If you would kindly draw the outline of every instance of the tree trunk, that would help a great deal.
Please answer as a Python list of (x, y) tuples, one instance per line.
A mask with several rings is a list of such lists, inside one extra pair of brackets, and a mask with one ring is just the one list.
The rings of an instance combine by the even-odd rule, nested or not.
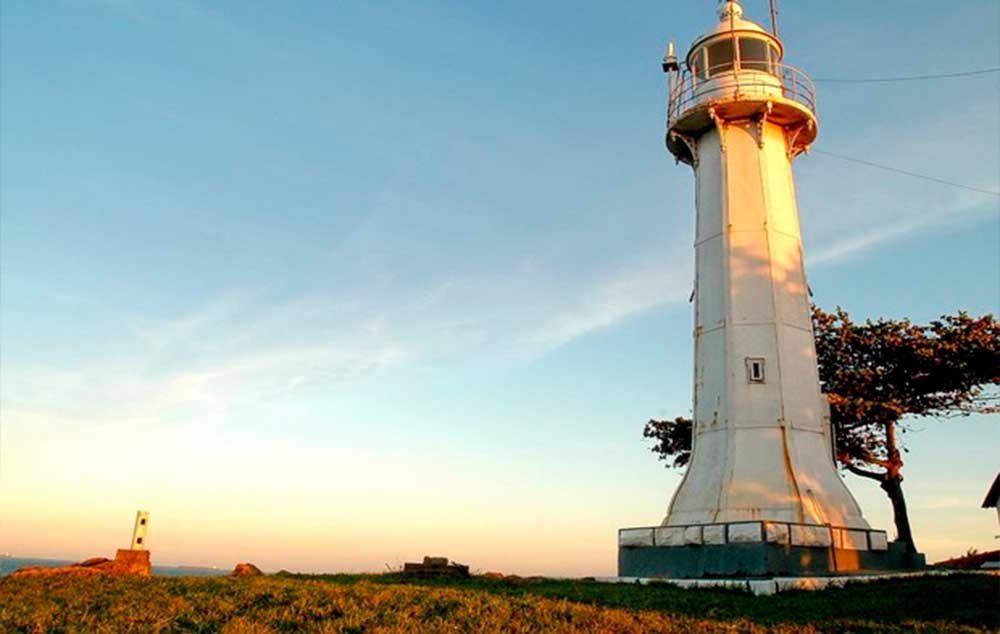
[(907, 553), (916, 554), (917, 550), (914, 542), (910, 525), (904, 496), (901, 484), (902, 478), (899, 474), (893, 475), (887, 474), (879, 485), (887, 494), (892, 504), (894, 517), (894, 522), (897, 534), (897, 540), (905, 544)]
[(913, 538), (901, 483), (903, 479), (901, 472), (903, 465), (902, 458), (896, 442), (895, 420), (886, 424), (885, 446), (888, 460), (884, 466), (886, 470), (879, 485), (887, 494), (893, 507), (894, 521), (897, 533), (897, 540), (905, 543), (907, 554), (916, 554), (917, 550)]

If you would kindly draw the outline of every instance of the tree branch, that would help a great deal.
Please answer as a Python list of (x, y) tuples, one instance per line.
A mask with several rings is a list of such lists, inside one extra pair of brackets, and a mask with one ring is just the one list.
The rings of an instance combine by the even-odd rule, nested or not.
[(862, 469), (848, 462), (841, 460), (842, 465), (849, 471), (856, 475), (881, 482), (884, 478), (883, 474), (878, 473)]

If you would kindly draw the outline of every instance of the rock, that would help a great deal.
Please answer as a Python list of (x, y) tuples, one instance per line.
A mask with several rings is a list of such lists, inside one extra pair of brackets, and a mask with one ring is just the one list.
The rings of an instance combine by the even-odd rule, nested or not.
[(20, 568), (11, 573), (10, 577), (39, 576), (50, 576), (71, 574), (90, 575), (105, 574), (105, 571), (98, 568), (89, 567), (88, 568), (75, 565), (60, 567), (30, 567)]
[(470, 577), (469, 566), (450, 561), (445, 557), (424, 557), (422, 563), (405, 563), (402, 571), (404, 575), (422, 578), (443, 577)]
[(109, 559), (101, 557), (93, 557), (76, 564), (73, 566), (84, 567), (92, 567), (100, 565), (110, 561)]
[(232, 577), (259, 576), (263, 575), (262, 571), (254, 565), (250, 563), (238, 563), (231, 574)]
[(481, 577), (497, 580), (501, 580), (505, 578), (505, 574), (498, 572), (490, 572), (482, 573)]

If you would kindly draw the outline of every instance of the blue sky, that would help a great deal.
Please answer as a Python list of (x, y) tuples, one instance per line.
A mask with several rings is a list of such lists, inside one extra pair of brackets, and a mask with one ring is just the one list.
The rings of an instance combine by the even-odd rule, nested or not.
[[(693, 177), (663, 150), (665, 84), (658, 62), (668, 38), (682, 49), (714, 23), (714, 2), (450, 2), (210, 3), (126, 0), (70, 0), (46, 3), (5, 1), (0, 14), (0, 459), (0, 550), (75, 558), (125, 539), (136, 507), (153, 511), (151, 539), (160, 561), (227, 564), (246, 558), (274, 568), (369, 570), (434, 551), (483, 567), (556, 574), (612, 573), (617, 527), (658, 523), (679, 477), (657, 463), (640, 438), (645, 419), (687, 413), (690, 405)], [(996, 313), (1000, 300), (999, 198), (907, 177), (817, 154), (797, 159), (796, 174), (810, 284), (821, 307), (843, 306), (857, 318), (885, 316), (926, 320), (957, 309)], [(961, 79), (889, 84), (818, 83), (820, 127), (817, 148), (994, 191), (1000, 189), (1000, 79), (994, 74)], [(1000, 6), (990, 0), (955, 3), (897, 2), (782, 3), (781, 25), (788, 61), (819, 79), (914, 75), (1000, 66)], [(996, 470), (997, 421), (980, 418), (949, 424), (920, 423), (905, 472), (918, 542), (933, 558), (994, 545), (995, 518), (976, 508)], [(849, 480), (873, 524), (888, 527), (889, 507), (873, 483)], [(50, 522), (70, 522), (78, 537), (61, 539)], [(748, 17), (762, 21), (766, 2), (745, 2)]]

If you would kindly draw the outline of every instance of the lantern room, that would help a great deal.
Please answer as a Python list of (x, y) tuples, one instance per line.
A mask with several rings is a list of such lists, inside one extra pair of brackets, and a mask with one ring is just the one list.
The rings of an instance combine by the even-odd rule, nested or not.
[(720, 10), (720, 21), (717, 28), (695, 41), (687, 57), (687, 65), (694, 77), (704, 80), (727, 73), (740, 72), (761, 72), (778, 74), (783, 56), (783, 47), (779, 40), (756, 23), (743, 19), (743, 10), (737, 2), (726, 2)]
[(806, 150), (816, 137), (815, 91), (812, 82), (802, 71), (784, 64), (784, 48), (779, 38), (756, 23), (745, 18), (742, 7), (736, 1), (724, 1), (719, 10), (719, 21), (715, 28), (695, 40), (687, 54), (685, 68), (681, 68), (671, 46), (663, 65), (670, 82), (667, 146), (678, 160), (693, 165), (697, 163), (695, 140), (709, 128), (737, 120), (768, 120), (788, 130), (788, 153), (792, 157)]

